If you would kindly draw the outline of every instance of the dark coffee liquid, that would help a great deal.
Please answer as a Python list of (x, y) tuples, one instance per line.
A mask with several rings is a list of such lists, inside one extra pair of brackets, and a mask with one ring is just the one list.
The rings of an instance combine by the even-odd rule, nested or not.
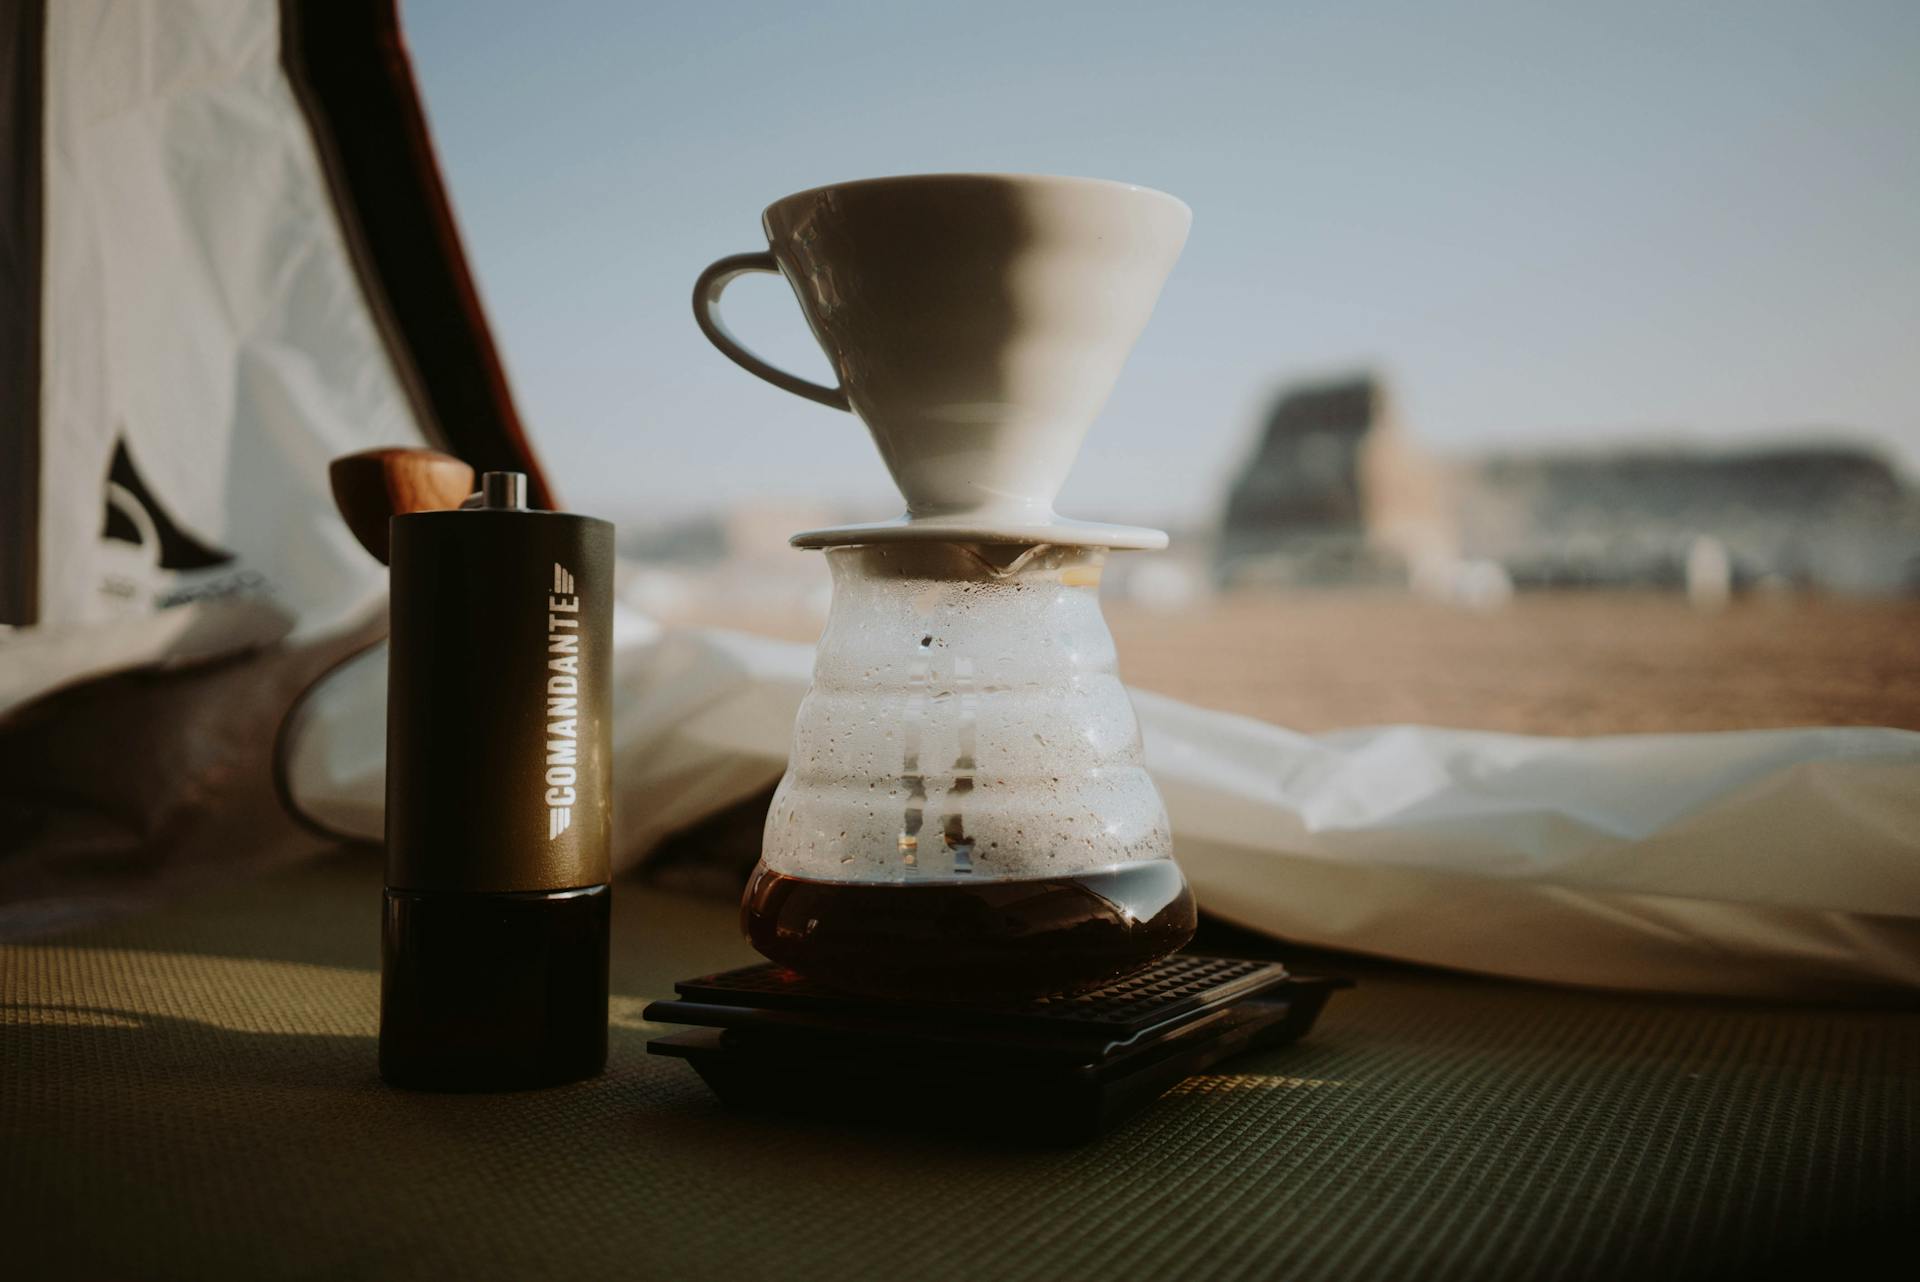
[(1093, 988), (1137, 971), (1186, 944), (1197, 925), (1194, 899), (1176, 863), (1157, 859), (1061, 877), (907, 882), (835, 882), (789, 876), (761, 866), (755, 871), (742, 903), (743, 930), (758, 952), (816, 982), (863, 995), (946, 1000), (1056, 995)]

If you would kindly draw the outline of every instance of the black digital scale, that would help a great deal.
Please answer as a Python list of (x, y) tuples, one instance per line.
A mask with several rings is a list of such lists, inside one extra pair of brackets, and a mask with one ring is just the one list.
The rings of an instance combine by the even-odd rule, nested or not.
[(1109, 986), (1079, 996), (998, 1003), (934, 1005), (853, 997), (820, 987), (777, 965), (763, 964), (679, 982), (676, 999), (651, 1003), (642, 1014), (651, 1022), (697, 1026), (649, 1042), (649, 1053), (686, 1060), (729, 1107), (843, 1121), (967, 1132), (1046, 1143), (1073, 1143), (1096, 1137), (1183, 1079), (1242, 1052), (1285, 1044), (1305, 1035), (1331, 994), (1351, 981), (1294, 976), (1278, 963), (1180, 954)]

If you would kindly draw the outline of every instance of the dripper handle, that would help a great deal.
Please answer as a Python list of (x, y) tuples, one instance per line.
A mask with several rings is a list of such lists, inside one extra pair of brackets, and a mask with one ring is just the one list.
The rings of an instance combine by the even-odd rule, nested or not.
[(779, 275), (780, 270), (772, 254), (766, 251), (732, 255), (718, 260), (701, 273), (693, 290), (693, 308), (696, 320), (702, 331), (719, 350), (744, 369), (784, 390), (828, 406), (850, 412), (851, 405), (844, 388), (824, 386), (779, 369), (746, 349), (723, 324), (718, 314), (718, 302), (726, 286), (740, 275), (757, 272)]

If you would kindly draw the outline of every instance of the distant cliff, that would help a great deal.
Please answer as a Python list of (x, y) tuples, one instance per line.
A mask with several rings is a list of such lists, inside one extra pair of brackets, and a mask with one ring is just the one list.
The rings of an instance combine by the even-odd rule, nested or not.
[(1216, 550), (1216, 577), (1227, 583), (1254, 581), (1311, 582), (1391, 581), (1403, 578), (1410, 561), (1456, 552), (1450, 470), (1416, 448), (1398, 429), (1383, 385), (1370, 374), (1355, 375), (1291, 387), (1277, 396), (1263, 424), (1253, 455), (1237, 474), (1228, 494)]
[(1765, 581), (1857, 593), (1920, 592), (1920, 498), (1885, 459), (1868, 448), (1827, 444), (1723, 451), (1645, 448), (1583, 453), (1506, 454), (1452, 466), (1420, 451), (1397, 427), (1379, 379), (1362, 374), (1287, 388), (1276, 398), (1260, 429), (1255, 449), (1227, 494), (1216, 555), (1216, 575), (1224, 584), (1404, 582), (1428, 569), (1468, 561), (1497, 564), (1516, 586), (1678, 586), (1703, 540), (1724, 551), (1733, 586)]
[(1920, 498), (1907, 488), (1888, 461), (1868, 449), (1839, 446), (1791, 446), (1733, 451), (1648, 450), (1491, 458), (1475, 469), (1461, 505), (1463, 543), (1473, 554), (1500, 561), (1519, 586), (1678, 582), (1687, 549), (1696, 539), (1713, 539), (1726, 549), (1736, 585), (1770, 579), (1788, 585), (1861, 593), (1893, 593), (1920, 590)]
[(1457, 554), (1451, 471), (1415, 447), (1399, 430), (1384, 386), (1369, 373), (1290, 387), (1273, 400), (1253, 452), (1229, 489), (1215, 550), (1215, 578), (1224, 583), (1403, 583), (1410, 563)]

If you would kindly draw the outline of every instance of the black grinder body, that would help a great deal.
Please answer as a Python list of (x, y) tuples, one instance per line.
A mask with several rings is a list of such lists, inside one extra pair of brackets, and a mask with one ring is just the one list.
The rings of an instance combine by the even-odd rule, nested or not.
[(578, 1080), (601, 1072), (606, 1058), (611, 802), (610, 702), (614, 566), (612, 525), (579, 515), (528, 510), (515, 504), (398, 515), (391, 520), (391, 608), (380, 1072), (393, 1085), (444, 1090), (514, 1089)]

